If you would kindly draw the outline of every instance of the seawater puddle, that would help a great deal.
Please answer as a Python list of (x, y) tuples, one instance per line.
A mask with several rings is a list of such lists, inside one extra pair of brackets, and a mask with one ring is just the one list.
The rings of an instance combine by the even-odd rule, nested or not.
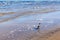
[[(47, 29), (48, 28), (49, 29), (55, 27), (55, 25), (60, 24), (60, 19), (59, 15), (60, 17), (60, 12), (59, 11), (55, 11), (57, 12), (53, 12), (44, 14), (39, 14), (26, 16), (20, 18), (15, 20), (15, 21), (18, 20), (23, 20), (21, 21), (20, 22), (26, 23), (30, 24), (28, 23), (33, 23), (31, 24), (35, 23), (33, 22), (38, 23), (34, 25), (38, 25), (39, 22), (41, 22), (42, 26), (44, 25), (45, 26), (49, 26), (45, 28)], [(18, 22), (19, 24), (19, 21), (17, 21)], [(44, 28), (44, 27), (43, 26), (43, 28)]]
[[(25, 26), (21, 24), (25, 24), (25, 25), (26, 30), (30, 29), (28, 30), (33, 30), (35, 28), (33, 27), (37, 27), (39, 22), (40, 24), (41, 22), (41, 29), (39, 30), (48, 30), (52, 28), (56, 27), (56, 25), (60, 24), (60, 19), (59, 15), (60, 17), (60, 12), (58, 11), (49, 13), (42, 14), (38, 14), (34, 15), (36, 14), (32, 15), (29, 15), (21, 16), (15, 19), (1, 23), (0, 22), (0, 27), (4, 26), (3, 27), (3, 28), (7, 26), (7, 25), (11, 25), (12, 28), (13, 26), (16, 27), (16, 25), (16, 24), (20, 26), (17, 26), (18, 27), (20, 27), (21, 31), (22, 29), (21, 30), (22, 26)], [(20, 23), (21, 25), (19, 25)], [(28, 25), (30, 26), (27, 26)], [(34, 25), (35, 25), (35, 26), (34, 26)]]
[[(17, 39), (19, 36), (21, 39), (21, 34), (22, 36), (23, 34), (22, 39), (25, 37), (29, 37), (28, 36), (30, 37), (34, 34), (39, 32), (43, 32), (42, 33), (46, 31), (52, 30), (58, 28), (60, 28), (60, 12), (58, 11), (54, 12), (46, 13), (44, 14), (45, 13), (41, 14), (38, 13), (37, 15), (37, 13), (33, 15), (28, 15), (20, 16), (14, 19), (8, 20), (10, 21), (1, 22), (0, 25), (0, 34), (3, 38), (4, 36), (4, 39), (9, 40)], [(38, 32), (36, 29), (33, 28), (36, 28), (38, 25), (38, 23), (42, 23), (40, 24), (40, 28)], [(9, 18), (10, 18), (11, 14), (10, 16), (7, 17)], [(6, 17), (2, 17), (5, 18), (6, 18)], [(13, 16), (13, 15), (12, 14), (12, 16)], [(2, 38), (1, 37), (1, 39), (2, 39)]]

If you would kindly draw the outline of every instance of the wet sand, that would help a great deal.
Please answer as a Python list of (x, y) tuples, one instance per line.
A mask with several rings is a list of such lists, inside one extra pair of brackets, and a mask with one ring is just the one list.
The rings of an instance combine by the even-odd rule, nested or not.
[(0, 40), (60, 40), (59, 36), (60, 38), (60, 28), (56, 28), (56, 29), (48, 31), (45, 31), (41, 32), (40, 30), (36, 30), (32, 31), (33, 30), (23, 31), (19, 30), (21, 29), (17, 29), (14, 31), (15, 30), (8, 32), (10, 33), (2, 34), (4, 35), (0, 36)]
[[(60, 13), (57, 14), (57, 13), (56, 14), (53, 14), (53, 11), (55, 13), (55, 11), (59, 11), (60, 10), (50, 9), (48, 10), (49, 9), (37, 10), (37, 11), (35, 10), (35, 11), (27, 11), (27, 12), (23, 12), (21, 13), (21, 12), (14, 13), (13, 11), (12, 13), (3, 13), (3, 14), (1, 14), (1, 17), (2, 19), (0, 20), (0, 26), (1, 28), (0, 28), (0, 40), (55, 40), (55, 36), (58, 36), (59, 37), (60, 25), (59, 26), (55, 26), (60, 23), (60, 21), (58, 21), (59, 19), (49, 19), (49, 17), (51, 17), (52, 14), (52, 17), (55, 17), (57, 15), (58, 17), (57, 18), (59, 17), (60, 15), (59, 15)], [(36, 22), (35, 22), (35, 19), (43, 19), (42, 21), (42, 24), (41, 24), (42, 27), (41, 30), (39, 29), (39, 30), (35, 30), (33, 26), (36, 25), (35, 28), (38, 25), (38, 22), (37, 22), (38, 20), (36, 20)], [(46, 17), (46, 20), (49, 22), (49, 20), (51, 21), (51, 20), (54, 21), (54, 23), (47, 23), (45, 22), (45, 19), (43, 19), (43, 17)], [(45, 14), (46, 13), (46, 15), (45, 16), (40, 14)], [(56, 37), (57, 40), (60, 39)], [(28, 16), (24, 16), (24, 15), (28, 15)], [(21, 17), (21, 16), (24, 16), (24, 17)], [(31, 17), (31, 15), (33, 16)], [(40, 16), (42, 17), (40, 18)], [(32, 22), (32, 20), (34, 21)], [(57, 23), (56, 21), (58, 21)], [(35, 14), (38, 14), (38, 15)], [(32, 14), (30, 15), (30, 14)], [(48, 15), (48, 14), (50, 14)], [(53, 15), (55, 15), (53, 16)], [(37, 17), (37, 16), (39, 16)], [(31, 18), (33, 18), (31, 19)], [(27, 20), (27, 19), (29, 19)], [(57, 20), (55, 21), (55, 20)], [(23, 21), (21, 22), (21, 21)], [(30, 22), (28, 23), (28, 22)], [(22, 24), (22, 23), (24, 23)], [(35, 23), (37, 23), (35, 24)], [(56, 29), (56, 28), (58, 28)], [(52, 13), (51, 13), (52, 12)], [(34, 16), (35, 15), (35, 16)], [(47, 15), (48, 15), (48, 16)], [(50, 15), (50, 16), (49, 15)], [(8, 17), (7, 17), (8, 16)], [(27, 23), (26, 22), (27, 22)], [(57, 34), (58, 34), (58, 35)]]
[[(32, 10), (25, 9), (28, 11), (21, 10), (24, 12), (19, 11), (15, 12), (12, 12), (0, 13), (0, 15), (2, 18), (0, 21), (0, 23), (3, 22), (11, 20), (17, 18), (21, 16), (28, 15), (41, 14), (50, 13), (51, 12), (60, 11), (59, 9), (57, 9), (49, 7), (50, 8), (39, 9), (41, 10), (37, 9), (36, 10), (30, 9)], [(6, 18), (6, 16), (7, 16), (7, 17)]]

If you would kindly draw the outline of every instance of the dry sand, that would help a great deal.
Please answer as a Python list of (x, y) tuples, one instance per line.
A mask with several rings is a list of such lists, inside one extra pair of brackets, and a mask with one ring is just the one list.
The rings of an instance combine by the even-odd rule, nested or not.
[(60, 28), (58, 28), (56, 29), (44, 34), (41, 36), (38, 35), (31, 38), (31, 40), (60, 40)]

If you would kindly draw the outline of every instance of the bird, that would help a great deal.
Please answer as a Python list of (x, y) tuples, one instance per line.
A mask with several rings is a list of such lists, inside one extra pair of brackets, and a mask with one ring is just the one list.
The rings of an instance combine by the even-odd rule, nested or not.
[(36, 30), (40, 29), (40, 24), (42, 23), (39, 23), (37, 27), (38, 28), (33, 28)]

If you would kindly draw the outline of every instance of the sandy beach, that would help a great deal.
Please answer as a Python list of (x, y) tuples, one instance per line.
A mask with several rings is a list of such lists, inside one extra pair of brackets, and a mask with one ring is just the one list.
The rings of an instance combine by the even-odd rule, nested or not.
[[(4, 9), (4, 12), (1, 12), (1, 10), (0, 10), (0, 40), (60, 40), (60, 8), (59, 5), (48, 5), (48, 6), (45, 6), (43, 7), (43, 6), (40, 7), (40, 6), (39, 6), (36, 4), (36, 8), (35, 5), (32, 3), (33, 4), (31, 8), (31, 5), (30, 5), (31, 9), (29, 7), (27, 8), (28, 5), (24, 5), (24, 4), (22, 4), (23, 6), (19, 5), (19, 3), (14, 5), (10, 6), (11, 8), (13, 8), (11, 9), (8, 7), (6, 10)], [(40, 24), (40, 28), (38, 30), (36, 29), (39, 23), (42, 23)], [(6, 12), (7, 9), (9, 8), (11, 11), (10, 12)], [(16, 10), (14, 9), (14, 7), (16, 7)], [(18, 8), (16, 7), (18, 5), (19, 7)], [(23, 8), (20, 8), (20, 6), (23, 7)], [(12, 10), (12, 9), (14, 9), (14, 10)], [(18, 9), (18, 11), (16, 11)], [(4, 6), (3, 7), (1, 6), (3, 8)], [(24, 7), (26, 7), (24, 8)], [(38, 3), (38, 2), (37, 2)], [(34, 6), (33, 5), (34, 5)], [(26, 9), (25, 9), (26, 8)], [(9, 11), (9, 10), (8, 10)], [(14, 11), (15, 10), (15, 11)], [(13, 12), (12, 11), (13, 11)]]
[[(59, 11), (56, 11), (56, 12), (51, 12), (51, 13), (48, 13), (48, 14), (47, 13), (43, 15), (40, 16), (40, 14), (37, 14), (36, 15), (34, 14), (34, 15), (26, 15), (26, 16), (23, 16), (22, 17), (21, 16), (12, 20), (12, 19), (8, 21), (2, 22), (0, 23), (0, 40), (59, 40), (60, 38), (59, 38), (60, 36), (59, 36), (60, 34), (59, 33), (60, 33), (60, 19), (55, 19), (58, 18), (60, 15), (57, 15), (60, 14)], [(39, 22), (41, 22), (41, 29), (37, 30), (34, 29), (34, 27), (36, 27), (38, 25)], [(50, 15), (52, 18), (50, 18)], [(43, 18), (43, 17), (46, 17), (46, 18)], [(46, 16), (47, 14), (48, 16)], [(42, 19), (44, 19), (43, 21)], [(56, 18), (53, 17), (56, 17)], [(35, 17), (35, 16), (37, 16)], [(57, 21), (57, 20), (59, 20)], [(49, 14), (49, 15), (48, 14)], [(53, 16), (54, 15), (54, 16)], [(49, 17), (48, 16), (49, 16)], [(28, 19), (28, 20), (27, 20)], [(38, 19), (38, 20), (37, 19)], [(41, 20), (41, 21), (40, 21)]]

